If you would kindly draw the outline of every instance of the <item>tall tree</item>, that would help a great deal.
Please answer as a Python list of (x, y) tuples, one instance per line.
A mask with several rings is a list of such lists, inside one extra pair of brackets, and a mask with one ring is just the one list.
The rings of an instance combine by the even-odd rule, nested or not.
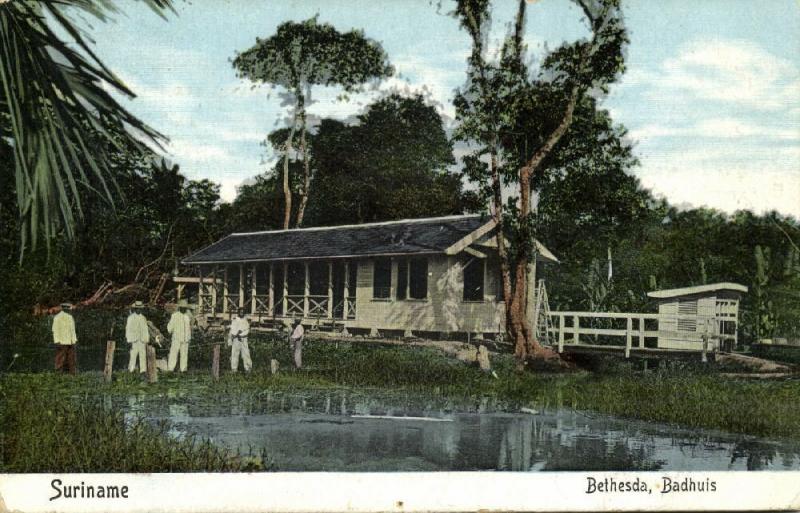
[[(537, 341), (526, 316), (528, 296), (528, 269), (535, 256), (534, 237), (538, 226), (532, 203), (532, 184), (547, 168), (549, 159), (572, 124), (576, 108), (586, 96), (594, 92), (604, 92), (623, 69), (623, 51), (627, 38), (618, 0), (575, 0), (588, 23), (590, 34), (588, 39), (564, 44), (542, 58), (538, 73), (532, 74), (525, 64), (526, 50), (523, 40), (527, 1), (519, 0), (516, 16), (497, 60), (490, 60), (485, 43), (490, 27), (491, 3), (487, 0), (458, 0), (454, 14), (471, 39), (472, 49), (468, 62), (468, 80), (455, 99), (457, 118), (461, 122), (456, 137), (473, 144), (477, 149), (464, 160), (466, 175), (479, 185), (492, 204), (492, 213), (497, 223), (496, 235), (500, 262), (507, 331), (515, 346), (515, 355), (520, 369), (529, 357), (540, 357), (548, 354)], [(507, 202), (503, 201), (503, 185), (515, 191)]]
[(303, 180), (300, 192), (300, 204), (297, 210), (296, 226), (302, 226), (311, 184), (307, 114), (307, 103), (311, 96), (311, 88), (316, 85), (341, 87), (345, 92), (351, 92), (370, 80), (390, 76), (393, 70), (381, 45), (365, 37), (361, 30), (341, 33), (329, 24), (320, 24), (315, 17), (303, 22), (287, 22), (280, 25), (274, 35), (266, 39), (258, 39), (254, 46), (236, 56), (233, 65), (239, 76), (250, 80), (282, 87), (290, 94), (294, 101), (294, 109), (283, 151), (284, 230), (289, 228), (292, 209), (292, 197), (289, 174), (289, 159), (293, 150), (294, 138), (299, 128), (300, 134), (300, 151), (303, 156)]
[[(454, 163), (452, 142), (448, 140), (440, 115), (419, 96), (409, 97), (391, 95), (368, 106), (353, 124), (327, 119), (322, 120), (311, 140), (311, 165), (316, 170), (313, 176), (306, 218), (306, 225), (317, 226), (381, 221), (424, 216), (438, 216), (479, 210), (479, 203), (463, 189), (460, 176), (448, 169)], [(280, 168), (259, 176), (251, 183), (241, 186), (228, 216), (229, 228), (235, 232), (280, 227), (282, 214), (279, 210), (280, 194)], [(290, 164), (291, 190), (296, 196), (303, 185), (299, 177), (303, 162), (293, 160)], [(284, 142), (287, 129), (283, 128), (271, 133), (267, 140), (277, 148)]]
[[(101, 134), (108, 143), (141, 145), (134, 131), (155, 142), (164, 138), (125, 109), (110, 94), (109, 89), (130, 97), (135, 95), (93, 52), (83, 32), (70, 17), (70, 13), (84, 13), (103, 21), (117, 9), (106, 0), (16, 0), (0, 2), (0, 115), (3, 125), (8, 123), (13, 144), (15, 187), (21, 239), (21, 253), (42, 238), (49, 244), (61, 228), (69, 239), (74, 238), (76, 218), (83, 214), (82, 196), (98, 191), (113, 203), (114, 173), (109, 164), (109, 154), (105, 144), (93, 145), (87, 143), (87, 128)], [(159, 14), (173, 6), (171, 0), (142, 0)], [(89, 176), (95, 176), (100, 185), (99, 191), (89, 186)], [(59, 34), (65, 34), (71, 41), (64, 40)]]
[(462, 188), (460, 176), (448, 170), (454, 162), (452, 142), (448, 140), (440, 115), (419, 96), (407, 97), (391, 95), (370, 105), (354, 124), (348, 125), (333, 120), (323, 120), (315, 137), (312, 153), (316, 170), (309, 209), (309, 221), (317, 225), (372, 222), (414, 217), (458, 214), (473, 208)]

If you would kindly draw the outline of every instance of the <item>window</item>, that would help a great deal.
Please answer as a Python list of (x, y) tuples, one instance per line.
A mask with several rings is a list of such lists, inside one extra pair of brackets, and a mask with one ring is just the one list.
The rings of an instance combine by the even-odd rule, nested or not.
[(696, 300), (692, 301), (680, 300), (678, 303), (678, 319), (677, 323), (678, 331), (686, 331), (693, 332), (697, 331), (697, 323), (698, 305)]
[(427, 281), (428, 275), (428, 267), (426, 258), (412, 258), (410, 259), (403, 259), (398, 262), (398, 275), (396, 295), (397, 300), (414, 299), (426, 299), (428, 285)]
[(398, 274), (397, 283), (396, 298), (399, 300), (404, 300), (407, 298), (408, 288), (408, 260), (403, 259), (398, 262)]
[(427, 299), (428, 277), (428, 267), (426, 258), (412, 258), (409, 262), (409, 297), (412, 299)]
[(391, 260), (387, 258), (374, 259), (373, 286), (373, 299), (386, 299), (390, 298), (391, 290)]
[(473, 258), (466, 263), (463, 270), (463, 281), (464, 285), (463, 298), (464, 301), (483, 301), (485, 286), (484, 280), (485, 272), (485, 264), (484, 260)]

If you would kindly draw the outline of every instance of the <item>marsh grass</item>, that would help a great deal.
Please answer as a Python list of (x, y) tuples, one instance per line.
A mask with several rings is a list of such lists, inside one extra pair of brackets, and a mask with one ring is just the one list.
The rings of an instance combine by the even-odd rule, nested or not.
[[(239, 471), (263, 469), (264, 455), (257, 457), (230, 453), (225, 449), (191, 435), (179, 438), (170, 436), (168, 422), (150, 423), (139, 417), (126, 417), (122, 412), (103, 405), (98, 396), (90, 391), (91, 380), (85, 379), (66, 386), (64, 379), (42, 380), (39, 374), (35, 379), (14, 379), (12, 384), (4, 381), (0, 390), (3, 407), (0, 416), (0, 472), (118, 472)], [(75, 392), (76, 384), (83, 389), (79, 395), (64, 395), (68, 388)], [(57, 383), (64, 386), (48, 387)]]

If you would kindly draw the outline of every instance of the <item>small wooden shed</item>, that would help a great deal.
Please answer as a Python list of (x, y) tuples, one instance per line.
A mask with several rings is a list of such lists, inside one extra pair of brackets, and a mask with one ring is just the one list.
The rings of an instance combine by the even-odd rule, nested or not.
[(708, 336), (715, 347), (724, 350), (729, 350), (736, 347), (738, 336), (739, 304), (742, 294), (749, 290), (745, 285), (727, 282), (649, 292), (648, 296), (658, 301), (659, 321), (658, 347), (672, 349), (701, 349), (704, 335)]

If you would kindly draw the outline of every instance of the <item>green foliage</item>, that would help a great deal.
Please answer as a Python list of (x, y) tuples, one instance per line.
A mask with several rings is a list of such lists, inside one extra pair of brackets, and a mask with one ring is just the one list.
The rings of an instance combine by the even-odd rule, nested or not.
[(254, 46), (236, 56), (232, 64), (242, 78), (283, 87), (297, 95), (302, 95), (305, 89), (314, 85), (332, 86), (337, 85), (349, 92), (370, 79), (389, 76), (393, 71), (380, 44), (365, 37), (362, 31), (353, 30), (342, 34), (329, 24), (321, 24), (315, 17), (302, 22), (286, 22), (278, 26), (275, 34), (267, 39), (258, 38)]
[[(23, 253), (43, 238), (48, 244), (59, 235), (60, 229), (69, 240), (75, 237), (76, 217), (82, 216), (85, 208), (84, 196), (101, 193), (110, 203), (115, 198), (110, 189), (115, 177), (107, 146), (93, 144), (86, 132), (95, 132), (105, 143), (140, 146), (139, 140), (131, 134), (134, 130), (156, 142), (164, 137), (127, 111), (114, 98), (108, 89), (130, 97), (135, 95), (94, 55), (83, 31), (71, 20), (69, 12), (83, 12), (102, 21), (117, 9), (109, 2), (93, 0), (67, 1), (43, 0), (21, 0), (0, 3), (0, 108), (3, 130), (13, 141), (13, 159), (19, 228), (22, 239), (19, 249)], [(145, 0), (157, 13), (172, 6), (171, 0)], [(99, 187), (91, 187), (90, 179), (99, 183)], [(57, 33), (66, 34), (70, 40), (63, 40)]]
[[(303, 225), (305, 203), (308, 199), (311, 175), (306, 107), (313, 85), (339, 86), (346, 92), (353, 92), (370, 80), (379, 79), (390, 76), (393, 71), (380, 44), (365, 37), (363, 32), (355, 30), (342, 34), (329, 24), (319, 24), (315, 17), (303, 22), (286, 22), (280, 25), (274, 35), (265, 40), (257, 39), (256, 45), (235, 57), (233, 64), (239, 76), (257, 83), (265, 83), (285, 88), (293, 99), (294, 113), (283, 144), (284, 202), (284, 228), (288, 228), (292, 210), (289, 161), (294, 142), (295, 132), (300, 131), (300, 149), (303, 156), (303, 185), (300, 189), (302, 200), (297, 211), (296, 226)], [(268, 140), (276, 147), (275, 134)]]
[[(128, 296), (118, 298), (122, 303), (134, 298), (147, 299), (147, 287), (154, 287), (163, 273), (171, 274), (177, 267), (179, 259), (195, 249), (213, 242), (221, 235), (224, 225), (219, 208), (219, 186), (207, 180), (195, 181), (185, 179), (177, 166), (154, 160), (153, 154), (128, 148), (123, 151), (110, 149), (109, 154), (116, 175), (115, 179), (125, 198), (114, 207), (98, 195), (88, 195), (83, 202), (84, 217), (76, 224), (73, 241), (59, 238), (49, 254), (41, 250), (29, 252), (23, 265), (18, 265), (16, 257), (21, 249), (15, 221), (16, 207), (13, 201), (13, 187), (3, 188), (0, 194), (0, 216), (4, 222), (0, 228), (0, 267), (5, 279), (0, 281), (0, 296), (13, 299), (0, 302), (0, 328), (8, 329), (29, 314), (35, 304), (51, 306), (63, 300), (77, 301), (87, 298), (103, 284), (110, 281), (116, 288), (135, 282), (139, 285)], [(0, 172), (0, 186), (13, 180), (12, 175)]]
[(313, 155), (316, 171), (312, 183), (308, 217), (311, 225), (329, 225), (455, 214), (470, 210), (469, 199), (463, 195), (460, 177), (448, 171), (448, 166), (454, 163), (452, 143), (447, 139), (440, 115), (419, 96), (407, 98), (396, 95), (391, 95), (370, 105), (354, 124), (348, 125), (333, 121), (323, 121), (313, 142)]
[(775, 327), (773, 310), (774, 310), (773, 302), (767, 297), (767, 289), (770, 279), (769, 273), (770, 261), (770, 252), (769, 248), (764, 249), (760, 245), (756, 245), (754, 250), (755, 272), (753, 280), (754, 312), (754, 331), (756, 336), (760, 338), (768, 338), (772, 336)]
[[(310, 139), (313, 174), (305, 224), (311, 226), (346, 224), (455, 214), (478, 209), (471, 195), (464, 193), (459, 175), (448, 171), (448, 166), (454, 163), (452, 143), (448, 140), (439, 114), (419, 96), (409, 97), (392, 95), (370, 104), (352, 125), (324, 118), (319, 125), (316, 133)], [(257, 177), (253, 183), (243, 185), (227, 216), (229, 231), (245, 231), (280, 227), (283, 214), (280, 169), (278, 165), (272, 172)], [(290, 164), (291, 189), (295, 198), (299, 197), (302, 187), (300, 176), (303, 163), (293, 160)], [(286, 128), (270, 133), (269, 142), (278, 149), (287, 134)]]

